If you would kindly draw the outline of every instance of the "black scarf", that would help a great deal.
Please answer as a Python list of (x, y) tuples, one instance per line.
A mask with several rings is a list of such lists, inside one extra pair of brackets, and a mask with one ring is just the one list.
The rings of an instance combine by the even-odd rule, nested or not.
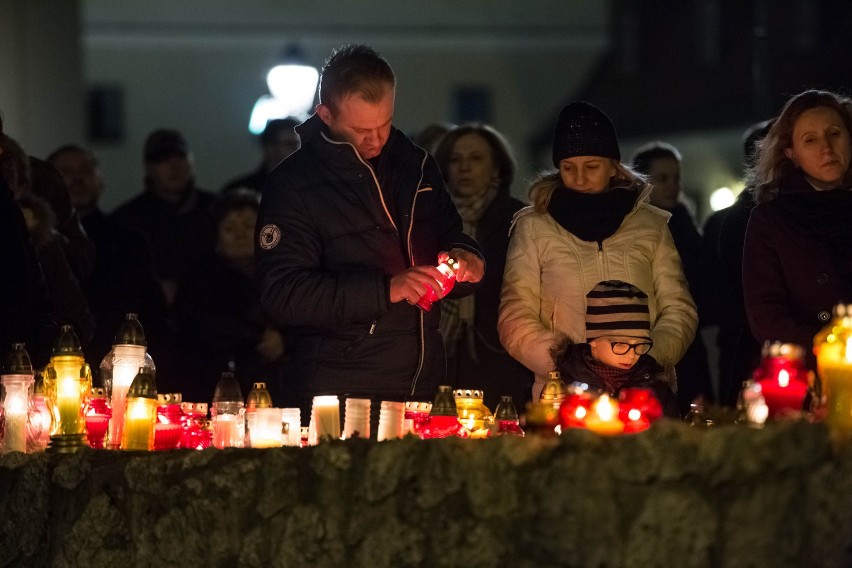
[(590, 242), (601, 242), (615, 233), (627, 215), (634, 207), (638, 194), (634, 189), (618, 188), (600, 193), (582, 193), (563, 187), (554, 190), (548, 208), (550, 214), (559, 225), (582, 240)]
[(777, 205), (784, 215), (799, 227), (823, 241), (834, 251), (847, 273), (852, 269), (852, 189), (844, 188), (816, 191), (800, 173), (798, 177), (789, 177), (781, 185)]

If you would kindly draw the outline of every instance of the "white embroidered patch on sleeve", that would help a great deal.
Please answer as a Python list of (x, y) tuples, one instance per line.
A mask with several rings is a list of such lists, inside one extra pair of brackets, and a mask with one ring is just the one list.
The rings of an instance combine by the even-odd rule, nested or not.
[(281, 232), (278, 226), (274, 224), (266, 224), (261, 230), (259, 234), (259, 244), (262, 249), (269, 250), (275, 247), (280, 242), (281, 236)]

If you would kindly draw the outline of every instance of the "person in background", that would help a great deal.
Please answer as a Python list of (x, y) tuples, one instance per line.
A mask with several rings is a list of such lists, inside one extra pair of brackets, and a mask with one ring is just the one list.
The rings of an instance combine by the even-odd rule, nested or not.
[[(705, 222), (703, 236), (706, 253), (711, 265), (710, 289), (716, 291), (711, 297), (710, 319), (708, 324), (718, 324), (717, 344), (719, 352), (719, 400), (721, 404), (732, 407), (737, 404), (743, 381), (749, 377), (760, 362), (761, 348), (749, 330), (744, 307), (742, 283), (742, 260), (747, 223), (754, 205), (753, 187), (747, 185), (736, 199), (733, 205), (715, 212)], [(744, 135), (744, 163), (747, 169), (753, 167), (757, 143), (763, 138), (771, 125), (771, 121), (764, 121), (751, 126)]]
[(291, 386), (308, 410), (316, 394), (373, 399), (373, 422), (377, 424), (379, 401), (432, 400), (439, 385), (446, 380), (446, 359), (439, 329), (441, 309), (437, 305), (427, 312), (416, 306), (429, 289), (442, 298), (441, 273), (434, 265), (451, 257), (459, 263), (453, 295), (469, 294), (484, 275), (485, 265), (477, 242), (463, 232), (462, 221), (444, 184), (439, 168), (429, 154), (392, 126), (396, 79), (388, 62), (367, 45), (350, 45), (335, 51), (322, 68), (317, 112), (297, 129), (303, 145), (270, 173), (261, 203), (255, 238), (262, 304), (276, 325), (287, 326), (292, 345), (295, 380)]
[(269, 120), (258, 138), (262, 154), (262, 162), (255, 171), (232, 180), (223, 187), (222, 191), (226, 192), (237, 188), (246, 188), (262, 193), (268, 173), (282, 161), (299, 148), (300, 144), (299, 138), (295, 131), (295, 127), (300, 123), (295, 118), (285, 118)]
[(281, 406), (286, 394), (280, 387), (281, 368), (284, 360), (285, 344), (283, 333), (270, 324), (261, 307), (255, 267), (254, 234), (260, 198), (260, 193), (243, 188), (227, 192), (218, 198), (213, 210), (217, 237), (214, 257), (199, 270), (206, 277), (195, 280), (181, 290), (176, 303), (186, 341), (183, 347), (195, 357), (195, 366), (203, 370), (200, 374), (207, 383), (196, 385), (209, 399), (221, 372), (232, 370), (246, 394), (257, 381), (266, 382), (276, 405)]
[[(7, 186), (12, 187), (34, 245), (44, 279), (53, 318), (59, 325), (72, 323), (83, 347), (87, 348), (94, 332), (95, 322), (80, 284), (67, 259), (65, 252), (66, 238), (55, 229), (56, 217), (48, 202), (32, 191), (32, 180), (29, 157), (15, 140), (4, 134), (0, 139), (0, 144), (5, 154), (3, 173)], [(60, 178), (56, 181), (65, 188)]]
[(110, 351), (117, 330), (127, 313), (137, 313), (146, 333), (149, 349), (158, 364), (158, 383), (161, 389), (176, 389), (182, 375), (174, 363), (174, 333), (167, 323), (165, 300), (155, 275), (152, 255), (145, 238), (138, 232), (123, 226), (105, 213), (99, 205), (105, 186), (97, 158), (90, 149), (74, 144), (68, 144), (56, 149), (46, 159), (60, 174), (69, 190), (71, 203), (79, 215), (84, 231), (95, 244), (97, 253), (92, 276), (81, 283), (96, 321), (96, 328), (90, 351), (93, 361), (99, 361)]
[(653, 344), (650, 334), (650, 319), (647, 294), (630, 284), (619, 281), (605, 281), (597, 284), (589, 293), (586, 300), (586, 343), (576, 343), (566, 337), (551, 349), (556, 368), (562, 377), (570, 377), (573, 382), (586, 383), (589, 391), (598, 394), (605, 393), (616, 399), (623, 388), (649, 388), (660, 402), (666, 417), (677, 418), (681, 416), (676, 397), (666, 379), (665, 371), (653, 357), (648, 354)]
[(791, 97), (760, 144), (756, 164), (748, 176), (757, 202), (748, 222), (743, 255), (743, 287), (746, 312), (750, 329), (758, 343), (779, 341), (801, 345), (807, 354), (808, 368), (815, 369), (815, 358), (812, 352), (813, 337), (831, 317), (835, 303), (852, 301), (852, 169), (852, 100), (828, 91), (810, 90)]
[(456, 127), (454, 124), (443, 122), (435, 122), (425, 126), (422, 130), (418, 132), (414, 140), (417, 145), (423, 148), (432, 155), (435, 155), (438, 147), (445, 136)]
[(54, 217), (54, 229), (63, 237), (61, 241), (64, 253), (75, 277), (82, 283), (91, 276), (96, 260), (96, 246), (84, 230), (78, 213), (73, 205), (68, 187), (55, 167), (43, 160), (29, 156), (31, 186), (29, 191), (48, 202)]
[(188, 274), (187, 267), (192, 265), (200, 256), (209, 256), (213, 250), (213, 228), (210, 208), (215, 198), (212, 194), (196, 187), (194, 179), (194, 162), (185, 139), (179, 131), (168, 129), (160, 129), (152, 132), (147, 138), (144, 149), (145, 177), (145, 189), (143, 193), (118, 208), (113, 214), (114, 221), (143, 235), (147, 240), (153, 256), (154, 266), (168, 307), (173, 305), (181, 282), (197, 275)]
[(468, 124), (454, 128), (445, 135), (435, 152), (435, 158), (447, 182), (447, 187), (462, 218), (465, 232), (479, 242), (488, 264), (488, 271), (474, 294), (457, 299), (445, 299), (441, 304), (442, 314), (441, 327), (447, 351), (448, 378), (451, 384), (461, 388), (475, 388), (484, 390), (486, 406), (494, 410), (502, 395), (511, 395), (516, 407), (522, 410), (530, 395), (532, 374), (503, 350), (497, 331), (497, 316), (509, 237), (508, 233), (513, 215), (526, 205), (509, 194), (516, 166), (509, 144), (502, 135), (488, 125)]
[[(35, 367), (42, 367), (47, 363), (58, 327), (52, 317), (50, 303), (42, 271), (21, 210), (16, 203), (12, 187), (17, 187), (17, 159), (4, 149), (4, 144), (0, 143), (0, 262), (6, 269), (0, 280), (0, 348), (8, 350), (12, 343), (24, 342)], [(0, 118), (0, 140), (4, 139), (2, 118)], [(6, 180), (13, 180), (12, 185)]]
[(648, 203), (651, 187), (622, 162), (614, 125), (599, 108), (584, 102), (573, 102), (562, 109), (554, 129), (552, 160), (558, 171), (542, 175), (529, 189), (533, 205), (517, 213), (509, 245), (498, 322), (499, 337), (508, 352), (536, 374), (532, 397), (538, 399), (549, 372), (555, 370), (550, 348), (566, 337), (575, 344), (586, 340), (587, 294), (601, 281), (614, 280), (628, 281), (648, 295), (652, 345), (650, 353), (664, 368), (671, 389), (677, 388), (673, 368), (693, 341), (697, 325), (697, 312), (684, 277), (680, 259), (667, 226), (668, 213)]
[[(681, 155), (672, 145), (662, 142), (652, 142), (637, 149), (631, 159), (633, 169), (647, 178), (652, 187), (649, 203), (671, 213), (668, 226), (682, 263), (689, 290), (698, 308), (699, 324), (709, 320), (711, 291), (708, 287), (710, 280), (709, 262), (706, 257), (702, 239), (691, 213), (681, 200)], [(700, 397), (704, 402), (711, 402), (716, 400), (710, 372), (707, 349), (699, 332), (675, 368), (678, 378), (678, 402), (682, 415), (688, 413), (693, 402)]]

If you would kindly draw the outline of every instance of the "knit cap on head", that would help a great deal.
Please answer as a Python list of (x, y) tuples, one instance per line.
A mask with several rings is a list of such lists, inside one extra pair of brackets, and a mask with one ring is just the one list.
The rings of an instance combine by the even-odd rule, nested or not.
[(565, 106), (560, 113), (554, 130), (552, 159), (554, 165), (557, 169), (561, 160), (577, 156), (596, 156), (621, 160), (620, 150), (614, 126), (606, 114), (596, 107), (588, 103), (580, 101)]
[(589, 342), (600, 337), (619, 336), (642, 338), (650, 338), (650, 316), (648, 304), (648, 296), (635, 286), (618, 280), (599, 282), (586, 296), (587, 303), (586, 312), (586, 341)]

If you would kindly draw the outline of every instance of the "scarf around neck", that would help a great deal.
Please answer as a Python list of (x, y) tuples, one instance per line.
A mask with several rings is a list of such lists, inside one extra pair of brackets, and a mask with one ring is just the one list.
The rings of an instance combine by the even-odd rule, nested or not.
[(583, 241), (594, 242), (601, 242), (615, 233), (627, 215), (635, 206), (638, 194), (635, 190), (624, 188), (616, 188), (600, 193), (582, 193), (563, 186), (554, 190), (548, 208), (548, 212), (560, 226)]

